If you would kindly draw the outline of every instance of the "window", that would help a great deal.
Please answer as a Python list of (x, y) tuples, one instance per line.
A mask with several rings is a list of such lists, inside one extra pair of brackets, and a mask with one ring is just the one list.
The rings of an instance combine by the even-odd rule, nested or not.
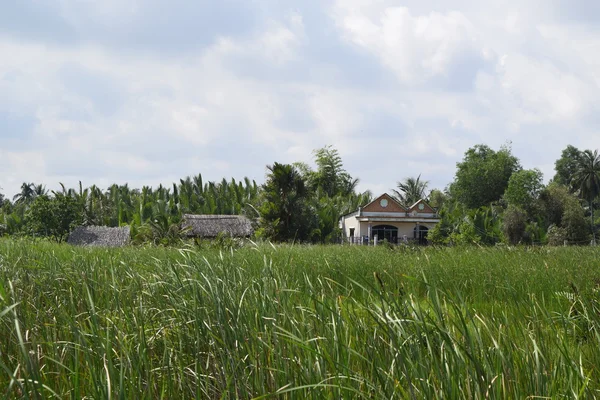
[(398, 228), (393, 226), (387, 225), (379, 225), (372, 228), (371, 233), (371, 239), (375, 240), (374, 239), (375, 235), (377, 235), (379, 241), (386, 240), (391, 243), (398, 243)]

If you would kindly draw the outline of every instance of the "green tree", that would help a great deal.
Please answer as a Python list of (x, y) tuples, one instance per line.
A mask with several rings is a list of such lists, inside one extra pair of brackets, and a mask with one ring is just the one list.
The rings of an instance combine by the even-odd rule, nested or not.
[(585, 211), (581, 204), (581, 200), (577, 198), (574, 194), (570, 193), (567, 186), (551, 182), (541, 193), (539, 199), (540, 215), (543, 217), (547, 231), (549, 244), (562, 244), (563, 239), (575, 244), (584, 244), (588, 239), (589, 232), (585, 220)]
[(446, 203), (449, 199), (447, 194), (442, 191), (437, 189), (432, 189), (427, 197), (427, 198), (429, 205), (436, 209), (441, 209)]
[(32, 203), (26, 215), (27, 224), (32, 234), (42, 236), (51, 237), (59, 243), (66, 239), (71, 230), (79, 223), (82, 214), (77, 202), (72, 197), (57, 193), (53, 199), (43, 194), (36, 197)]
[(572, 244), (576, 244), (580, 245), (587, 244), (589, 239), (589, 231), (586, 223), (584, 210), (579, 201), (568, 201), (565, 205), (565, 210), (561, 222), (561, 226), (566, 230), (566, 239)]
[(462, 162), (457, 163), (457, 170), (454, 181), (450, 186), (450, 195), (469, 209), (478, 208), (499, 200), (505, 192), (510, 178), (513, 173), (521, 169), (518, 159), (512, 155), (510, 146), (504, 146), (497, 152), (485, 145), (477, 145), (466, 152)]
[(591, 228), (594, 242), (595, 244), (594, 213), (593, 203), (600, 192), (600, 156), (597, 150), (593, 151), (589, 150), (585, 150), (581, 154), (576, 165), (576, 169), (573, 176), (572, 183), (573, 187), (578, 189), (581, 197), (589, 202), (591, 217)]
[(35, 184), (23, 182), (21, 186), (20, 192), (13, 197), (13, 201), (17, 204), (29, 204), (34, 199), (36, 195), (34, 189)]
[(313, 215), (308, 206), (309, 191), (303, 178), (294, 166), (287, 164), (275, 163), (267, 168), (269, 172), (263, 188), (263, 202), (260, 208), (262, 230), (266, 236), (275, 241), (308, 240), (311, 232), (316, 226)]
[(571, 183), (572, 179), (579, 167), (582, 152), (572, 145), (568, 145), (562, 152), (560, 158), (555, 163), (555, 169), (556, 173), (553, 179), (553, 182), (571, 187), (573, 192), (576, 190), (572, 188)]
[(564, 185), (552, 182), (540, 192), (539, 201), (540, 214), (546, 222), (546, 228), (550, 227), (551, 225), (560, 226), (567, 202), (572, 201), (578, 201), (569, 191), (568, 187)]
[(535, 206), (544, 187), (543, 182), (543, 175), (541, 171), (537, 169), (531, 170), (522, 170), (514, 172), (509, 179), (508, 186), (504, 194), (504, 198), (508, 204), (526, 211), (531, 218), (535, 213)]
[(329, 145), (314, 151), (315, 161), (317, 167), (317, 171), (311, 171), (309, 167), (301, 163), (297, 163), (297, 168), (305, 177), (309, 186), (315, 191), (321, 190), (327, 197), (334, 197), (337, 195), (348, 195), (354, 192), (359, 179), (353, 179), (343, 167), (343, 162), (338, 150)]
[(526, 211), (514, 205), (510, 205), (504, 213), (502, 226), (504, 235), (508, 243), (515, 245), (526, 241), (526, 232), (528, 216)]
[(425, 192), (429, 183), (428, 181), (424, 181), (420, 180), (421, 174), (417, 178), (411, 177), (407, 178), (401, 182), (397, 182), (397, 189), (394, 189), (393, 192), (394, 196), (398, 201), (406, 206), (410, 206), (412, 205), (421, 199), (425, 198)]

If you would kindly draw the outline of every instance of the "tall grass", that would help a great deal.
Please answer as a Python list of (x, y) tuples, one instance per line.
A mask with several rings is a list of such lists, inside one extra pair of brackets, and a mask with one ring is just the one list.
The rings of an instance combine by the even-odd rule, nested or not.
[(113, 250), (89, 249), (23, 241), (0, 241), (0, 391), (6, 398), (163, 398), (170, 399), (299, 398), (329, 399), (350, 398), (600, 398), (600, 308), (598, 250), (590, 248), (494, 249), (391, 249), (356, 247), (328, 247), (250, 246), (236, 250), (162, 249), (158, 248)]

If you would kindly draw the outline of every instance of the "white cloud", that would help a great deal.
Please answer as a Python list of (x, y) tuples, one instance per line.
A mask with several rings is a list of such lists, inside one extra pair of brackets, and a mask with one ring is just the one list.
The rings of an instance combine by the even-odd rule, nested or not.
[(453, 78), (457, 68), (473, 68), (462, 63), (465, 58), (470, 62), (484, 59), (483, 50), (478, 43), (476, 32), (468, 19), (461, 12), (453, 11), (446, 13), (431, 12), (426, 15), (414, 16), (407, 7), (390, 6), (381, 8), (378, 13), (369, 12), (366, 5), (360, 6), (340, 0), (336, 4), (334, 15), (339, 26), (350, 41), (378, 57), (385, 66), (391, 69), (402, 83), (411, 85), (420, 84), (437, 77)]
[[(301, 17), (292, 15), (285, 24), (270, 24), (267, 30), (247, 39), (219, 38), (215, 44), (199, 54), (170, 60), (148, 55), (124, 57), (105, 48), (88, 45), (74, 47), (41, 45), (0, 36), (0, 52), (13, 55), (0, 65), (0, 90), (5, 94), (0, 101), (0, 109), (35, 116), (37, 122), (34, 132), (36, 146), (44, 151), (35, 152), (37, 163), (25, 163), (18, 152), (5, 155), (8, 164), (0, 185), (8, 192), (16, 190), (18, 181), (61, 179), (69, 175), (77, 175), (78, 164), (87, 164), (109, 179), (119, 180), (154, 172), (157, 183), (161, 181), (161, 166), (168, 161), (150, 157), (163, 151), (165, 159), (179, 158), (184, 166), (184, 158), (210, 159), (215, 156), (210, 149), (221, 143), (235, 143), (238, 150), (247, 142), (270, 148), (284, 147), (290, 132), (276, 127), (275, 122), (280, 112), (278, 87), (267, 82), (236, 76), (235, 61), (251, 58), (264, 62), (282, 65), (294, 59), (297, 47), (305, 40)], [(114, 114), (104, 115), (96, 97), (80, 93), (66, 85), (62, 71), (69, 66), (74, 66), (95, 78), (103, 77), (118, 88), (122, 96), (107, 100), (120, 102)], [(222, 169), (232, 164), (214, 158), (208, 172), (241, 174), (245, 171)], [(264, 155), (256, 170), (263, 172), (265, 162)], [(198, 173), (181, 169), (180, 174)], [(179, 156), (168, 152), (179, 151)]]
[[(164, 35), (153, 36), (147, 14), (165, 9), (161, 2), (87, 2), (60, 0), (58, 14), (82, 36), (64, 40), (48, 41), (25, 35), (0, 33), (0, 54), (8, 55), (0, 64), (0, 130), (7, 114), (25, 120), (17, 134), (1, 132), (0, 157), (0, 185), (8, 195), (17, 190), (22, 181), (75, 184), (77, 180), (104, 185), (117, 181), (136, 186), (170, 182), (188, 174), (204, 173), (207, 179), (247, 175), (261, 182), (265, 165), (274, 162), (311, 161), (313, 149), (332, 143), (339, 150), (349, 171), (361, 179), (360, 189), (389, 190), (399, 179), (420, 174), (435, 187), (443, 187), (452, 179), (455, 164), (469, 146), (482, 142), (496, 148), (509, 140), (526, 167), (540, 166), (548, 179), (552, 176), (551, 166), (567, 143), (586, 148), (597, 147), (597, 109), (600, 80), (600, 32), (597, 27), (560, 17), (566, 3), (507, 0), (473, 1), (405, 0), (400, 7), (395, 0), (341, 0), (330, 3), (266, 3), (246, 19), (254, 21), (236, 35), (220, 28), (231, 20), (216, 21), (204, 31), (186, 31), (195, 22), (186, 20), (177, 37), (186, 36), (188, 44), (171, 53), (167, 48), (179, 45)], [(142, 47), (100, 39), (113, 31), (130, 32), (146, 40)], [(180, 28), (167, 22), (160, 29)], [(165, 41), (152, 48), (154, 39)]]

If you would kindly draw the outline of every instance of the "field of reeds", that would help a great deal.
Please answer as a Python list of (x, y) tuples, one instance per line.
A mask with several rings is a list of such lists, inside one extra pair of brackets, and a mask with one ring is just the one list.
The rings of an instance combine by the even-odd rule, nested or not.
[(248, 245), (235, 249), (198, 248), (170, 249), (159, 248), (89, 249), (22, 240), (0, 240), (0, 395), (6, 398), (139, 399), (240, 399), (263, 398), (302, 399), (563, 398), (600, 398), (600, 250), (593, 248), (414, 248)]

